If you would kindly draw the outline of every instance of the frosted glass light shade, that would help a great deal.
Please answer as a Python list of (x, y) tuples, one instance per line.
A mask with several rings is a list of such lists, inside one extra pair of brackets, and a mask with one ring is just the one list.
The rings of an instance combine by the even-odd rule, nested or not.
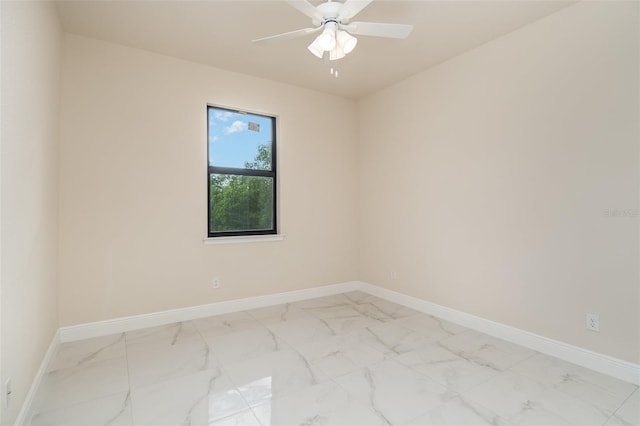
[(330, 51), (335, 48), (336, 42), (336, 38), (335, 31), (331, 28), (325, 28), (321, 34), (315, 40), (322, 49), (326, 51)]
[(341, 47), (345, 54), (349, 54), (356, 47), (358, 40), (354, 37), (345, 31), (339, 30), (337, 33), (337, 42)]
[(323, 59), (322, 58), (324, 54), (324, 50), (319, 44), (317, 38), (308, 46), (308, 50), (317, 57), (321, 59)]
[(329, 59), (332, 60), (337, 60), (342, 58), (345, 57), (345, 53), (339, 43), (337, 43), (334, 49), (332, 49), (329, 53)]

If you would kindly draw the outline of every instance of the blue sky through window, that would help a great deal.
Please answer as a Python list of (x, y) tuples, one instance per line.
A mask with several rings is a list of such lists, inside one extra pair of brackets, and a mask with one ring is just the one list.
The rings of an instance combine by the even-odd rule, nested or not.
[(245, 162), (253, 162), (258, 153), (258, 147), (265, 144), (271, 146), (273, 133), (272, 128), (272, 119), (268, 117), (246, 113), (241, 113), (210, 107), (208, 111), (209, 129), (209, 166), (245, 168)]

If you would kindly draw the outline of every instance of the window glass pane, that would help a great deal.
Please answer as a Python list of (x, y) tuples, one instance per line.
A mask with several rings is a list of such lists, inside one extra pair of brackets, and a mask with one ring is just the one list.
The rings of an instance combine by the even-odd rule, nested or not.
[(210, 201), (209, 228), (210, 232), (260, 231), (274, 229), (273, 206), (273, 197), (274, 191), (273, 179), (269, 177), (250, 176), (219, 174), (210, 174)]
[(241, 168), (260, 170), (272, 170), (271, 157), (271, 148), (273, 141), (273, 118), (247, 113), (240, 113), (218, 108), (210, 107), (208, 111), (209, 129), (209, 166)]

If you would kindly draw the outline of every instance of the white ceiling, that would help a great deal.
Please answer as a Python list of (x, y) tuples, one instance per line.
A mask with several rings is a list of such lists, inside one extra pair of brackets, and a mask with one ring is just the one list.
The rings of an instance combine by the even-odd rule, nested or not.
[[(310, 19), (282, 1), (213, 0), (201, 1), (178, 0), (168, 1), (57, 1), (60, 20), (65, 31), (209, 65), (220, 68), (356, 99), (366, 95), (539, 19), (569, 5), (573, 1), (519, 1), (515, 0), (487, 1), (375, 0), (354, 20), (411, 24), (415, 27), (408, 39), (401, 40), (361, 37), (355, 50), (345, 58), (335, 62), (324, 61), (315, 57), (305, 49), (314, 36), (264, 45), (253, 45), (252, 39), (294, 30), (310, 26)], [(329, 74), (330, 66), (336, 66), (340, 74), (338, 79)], [(321, 0), (312, 0), (317, 5)]]

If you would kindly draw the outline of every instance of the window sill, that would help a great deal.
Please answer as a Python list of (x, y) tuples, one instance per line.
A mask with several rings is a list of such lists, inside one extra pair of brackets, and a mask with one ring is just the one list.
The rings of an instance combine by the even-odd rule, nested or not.
[(269, 235), (241, 236), (224, 237), (204, 238), (202, 242), (206, 245), (212, 245), (227, 244), (242, 243), (265, 242), (280, 241), (284, 240), (285, 236), (281, 234), (273, 234)]

